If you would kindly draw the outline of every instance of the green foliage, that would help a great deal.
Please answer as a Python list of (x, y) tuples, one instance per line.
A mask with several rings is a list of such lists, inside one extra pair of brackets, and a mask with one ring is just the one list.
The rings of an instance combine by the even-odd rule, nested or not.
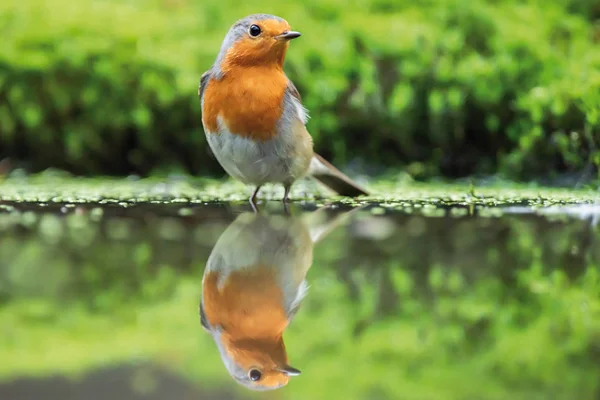
[(231, 1), (139, 0), (126, 2), (87, 0), (75, 3), (58, 0), (5, 1), (0, 6), (0, 31), (6, 42), (0, 50), (0, 155), (27, 160), (33, 170), (54, 166), (80, 173), (144, 173), (174, 167), (201, 174), (221, 172), (203, 137), (199, 102), (196, 91), (201, 73), (211, 65), (227, 30), (236, 18), (260, 10), (283, 16), (304, 35), (290, 47), (286, 71), (296, 83), (312, 116), (308, 126), (319, 152), (341, 164), (360, 158), (392, 167), (405, 166), (408, 172), (418, 177), (440, 174), (452, 176), (499, 171), (512, 178), (533, 178), (556, 172), (577, 172), (594, 162), (600, 164), (600, 99), (600, 34), (597, 23), (600, 14), (597, 1), (434, 0), (422, 1), (365, 0), (357, 3), (311, 0), (289, 4), (273, 0), (243, 4)]

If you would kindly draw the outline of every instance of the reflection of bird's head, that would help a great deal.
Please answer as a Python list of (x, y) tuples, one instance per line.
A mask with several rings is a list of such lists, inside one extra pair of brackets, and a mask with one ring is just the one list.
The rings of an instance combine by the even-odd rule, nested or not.
[[(203, 303), (201, 307), (202, 326), (210, 332), (219, 350), (221, 358), (228, 372), (235, 381), (252, 390), (270, 390), (279, 388), (287, 384), (291, 376), (299, 375), (300, 371), (288, 365), (288, 359), (282, 335), (288, 324), (288, 317), (282, 307), (282, 290), (277, 286), (273, 268), (257, 265), (244, 270), (231, 273), (221, 290), (218, 289), (217, 273), (209, 273), (204, 280)], [(214, 327), (208, 320), (216, 321)]]
[(252, 339), (242, 339), (235, 341), (231, 339), (215, 338), (222, 359), (227, 370), (233, 379), (247, 388), (253, 390), (263, 391), (276, 389), (285, 386), (289, 381), (290, 377), (299, 375), (300, 371), (288, 365), (286, 350), (282, 337), (276, 338)]

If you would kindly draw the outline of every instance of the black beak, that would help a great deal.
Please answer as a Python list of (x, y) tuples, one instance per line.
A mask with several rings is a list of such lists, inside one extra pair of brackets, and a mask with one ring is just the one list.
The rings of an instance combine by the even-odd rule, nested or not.
[(292, 31), (287, 31), (277, 36), (277, 39), (282, 40), (289, 40), (297, 38), (301, 36), (301, 34), (300, 32)]
[(297, 376), (301, 374), (301, 371), (290, 366), (287, 366), (279, 370), (283, 373), (288, 376)]

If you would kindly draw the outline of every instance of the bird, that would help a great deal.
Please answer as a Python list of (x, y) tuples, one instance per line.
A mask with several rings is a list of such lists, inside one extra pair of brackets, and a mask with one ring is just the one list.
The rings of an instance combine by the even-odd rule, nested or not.
[(308, 110), (303, 105), (300, 93), (283, 69), (286, 54), (291, 41), (301, 36), (301, 32), (293, 31), (286, 19), (270, 14), (252, 14), (236, 21), (230, 28), (211, 67), (201, 75), (198, 91), (201, 106), (202, 124), (209, 147), (216, 159), (228, 175), (247, 185), (254, 185), (254, 190), (249, 200), (254, 205), (261, 187), (266, 184), (282, 184), (284, 188), (283, 202), (289, 202), (290, 189), (295, 181), (307, 176), (311, 177), (340, 195), (351, 197), (370, 194), (367, 191), (314, 151), (312, 137), (306, 127), (309, 116)]
[(287, 385), (291, 378), (301, 374), (300, 370), (290, 365), (283, 337), (283, 333), (297, 313), (308, 291), (306, 276), (313, 262), (313, 247), (362, 207), (358, 207), (348, 211), (343, 211), (330, 218), (322, 208), (298, 217), (290, 215), (264, 215), (260, 213), (243, 212), (225, 229), (214, 246), (207, 260), (202, 280), (202, 292), (199, 308), (201, 327), (211, 335), (218, 349), (222, 361), (233, 380), (252, 391), (264, 391), (277, 389)]

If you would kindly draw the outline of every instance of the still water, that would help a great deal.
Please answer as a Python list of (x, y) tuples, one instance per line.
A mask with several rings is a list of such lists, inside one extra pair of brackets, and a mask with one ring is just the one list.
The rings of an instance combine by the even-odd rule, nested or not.
[(174, 205), (154, 204), (128, 206), (10, 204), (0, 214), (0, 399), (22, 400), (37, 399), (251, 399), (600, 399), (600, 245), (597, 211), (578, 208), (535, 211), (517, 208), (484, 212), (467, 208), (441, 209), (427, 212), (366, 208), (293, 206), (287, 216), (276, 201), (254, 214), (248, 205), (212, 204), (186, 208)]

